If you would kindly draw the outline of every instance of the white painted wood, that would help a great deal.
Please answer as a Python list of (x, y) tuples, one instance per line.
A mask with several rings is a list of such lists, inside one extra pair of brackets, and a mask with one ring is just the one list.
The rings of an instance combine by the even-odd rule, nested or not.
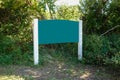
[(39, 51), (38, 38), (38, 19), (34, 19), (33, 25), (34, 23), (33, 32), (33, 39), (34, 51), (34, 65), (37, 65), (39, 62)]
[(79, 23), (79, 36), (78, 49), (78, 60), (82, 60), (82, 20), (80, 20)]

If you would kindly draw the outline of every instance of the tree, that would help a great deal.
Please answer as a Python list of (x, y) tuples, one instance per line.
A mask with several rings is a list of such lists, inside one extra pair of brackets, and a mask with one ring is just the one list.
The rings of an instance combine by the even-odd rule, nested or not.
[(55, 13), (55, 5), (54, 4), (56, 0), (40, 0), (39, 3), (40, 8), (43, 8), (44, 9), (44, 13), (47, 9), (48, 7), (48, 11), (50, 15), (50, 18), (53, 19), (54, 18), (53, 14)]
[(80, 10), (79, 12), (78, 6), (62, 6), (58, 7), (57, 11), (56, 15), (57, 13), (56, 18), (59, 19), (72, 20), (77, 20), (78, 21), (81, 15)]
[(80, 2), (81, 6), (80, 4), (80, 10), (81, 10), (83, 14), (84, 26), (84, 32), (87, 33), (96, 33), (100, 34), (106, 31), (108, 29), (106, 28), (107, 26), (106, 22), (108, 21), (108, 14), (107, 9), (108, 9), (110, 4), (109, 0), (90, 0), (92, 1), (88, 0), (81, 0)]
[[(38, 12), (36, 8), (37, 8), (38, 4), (36, 1), (37, 0), (30, 0), (32, 1), (24, 0), (25, 1), (17, 0), (2, 0), (0, 3), (0, 15), (1, 13), (0, 18), (0, 34), (4, 36), (11, 36), (11, 38), (19, 38), (19, 40), (30, 41), (32, 40), (30, 38), (33, 36), (28, 34), (30, 33), (32, 28), (31, 25), (33, 17), (38, 15)], [(40, 12), (39, 14), (41, 14)]]
[(119, 26), (118, 28), (113, 31), (113, 32), (120, 33), (120, 4), (120, 0), (112, 0), (110, 6), (109, 4), (109, 8), (107, 10), (107, 17), (108, 19), (107, 24), (109, 27), (110, 28), (117, 26)]

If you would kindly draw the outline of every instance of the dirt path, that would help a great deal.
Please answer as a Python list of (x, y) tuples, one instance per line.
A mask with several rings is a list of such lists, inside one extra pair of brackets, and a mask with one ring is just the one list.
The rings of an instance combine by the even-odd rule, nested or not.
[(37, 67), (29, 66), (19, 66), (15, 65), (5, 66), (0, 66), (0, 80), (120, 80), (120, 77), (117, 77), (117, 78), (113, 76), (110, 76), (113, 74), (106, 73), (106, 70), (102, 67), (85, 66), (80, 64), (74, 65), (72, 63), (72, 65), (65, 63), (57, 61), (50, 63), (46, 63), (45, 65), (41, 66), (35, 66)]

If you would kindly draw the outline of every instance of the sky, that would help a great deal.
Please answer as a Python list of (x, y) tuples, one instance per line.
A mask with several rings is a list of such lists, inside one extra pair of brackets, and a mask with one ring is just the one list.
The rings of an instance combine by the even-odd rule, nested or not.
[(64, 5), (78, 5), (79, 4), (79, 0), (57, 0), (55, 3), (55, 5), (59, 5), (57, 6)]

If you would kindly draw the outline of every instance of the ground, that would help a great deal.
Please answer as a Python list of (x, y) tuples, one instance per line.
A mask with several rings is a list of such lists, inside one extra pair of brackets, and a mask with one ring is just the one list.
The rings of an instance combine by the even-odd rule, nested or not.
[(108, 72), (104, 69), (106, 68), (95, 66), (83, 65), (79, 64), (75, 65), (71, 65), (63, 62), (62, 62), (57, 61), (53, 62), (46, 64), (42, 66), (22, 66), (14, 65), (4, 66), (0, 66), (0, 80), (120, 80), (120, 77), (117, 77), (117, 79), (114, 75), (113, 77), (113, 74), (107, 73)]
[(33, 65), (33, 63), (30, 65), (25, 64), (19, 65), (0, 65), (0, 80), (120, 80), (120, 70), (117, 70), (117, 72), (109, 68), (104, 66), (100, 66), (90, 65), (84, 64), (78, 61), (76, 57), (75, 59), (74, 56), (70, 56), (65, 54), (64, 53), (52, 50), (50, 51), (51, 50), (47, 51), (46, 49), (40, 53), (40, 64), (36, 66)]

